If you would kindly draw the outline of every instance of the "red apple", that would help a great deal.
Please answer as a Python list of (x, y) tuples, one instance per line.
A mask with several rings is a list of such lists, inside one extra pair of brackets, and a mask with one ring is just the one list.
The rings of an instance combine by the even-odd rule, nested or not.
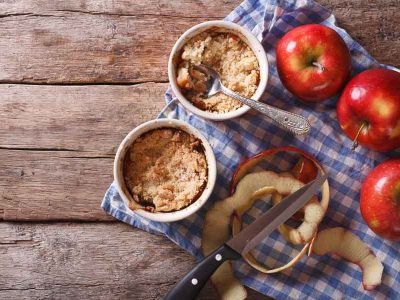
[(394, 240), (400, 240), (400, 159), (391, 159), (377, 166), (366, 178), (362, 186), (360, 199), (360, 209), (363, 217), (367, 224), (374, 232), (383, 237)]
[(346, 86), (341, 96), (337, 106), (337, 113), (339, 124), (349, 138), (355, 141), (354, 148), (358, 143), (368, 148), (379, 151), (389, 151), (400, 147), (400, 73), (391, 70), (383, 69), (371, 69), (360, 73), (351, 80)]
[(306, 101), (317, 102), (328, 98), (336, 94), (343, 86), (349, 76), (351, 67), (351, 59), (349, 51), (345, 43), (336, 31), (328, 27), (317, 24), (310, 24), (297, 27), (285, 34), (278, 43), (276, 49), (276, 60), (278, 72), (283, 85), (294, 95)]

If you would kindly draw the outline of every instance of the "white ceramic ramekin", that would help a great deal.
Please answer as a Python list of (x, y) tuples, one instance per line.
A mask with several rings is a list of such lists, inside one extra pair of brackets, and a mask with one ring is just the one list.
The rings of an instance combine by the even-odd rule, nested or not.
[(207, 30), (214, 30), (222, 32), (230, 32), (239, 36), (252, 50), (255, 54), (259, 64), (260, 72), (260, 81), (257, 90), (251, 98), (255, 100), (259, 100), (266, 88), (268, 79), (268, 62), (265, 50), (261, 44), (253, 34), (243, 27), (231, 22), (223, 21), (209, 21), (196, 25), (188, 30), (178, 39), (173, 48), (170, 55), (168, 65), (168, 74), (170, 84), (175, 95), (185, 108), (195, 114), (204, 118), (216, 121), (222, 121), (240, 116), (247, 112), (250, 108), (247, 106), (243, 106), (237, 110), (225, 113), (214, 113), (202, 110), (196, 107), (189, 101), (185, 98), (177, 84), (176, 79), (177, 75), (176, 70), (177, 64), (182, 48), (186, 43), (189, 40), (200, 33)]
[(129, 148), (136, 139), (144, 133), (157, 128), (173, 128), (180, 129), (200, 139), (204, 148), (206, 158), (208, 167), (208, 179), (206, 187), (200, 197), (194, 202), (187, 207), (178, 211), (170, 212), (150, 212), (143, 209), (134, 210), (136, 213), (150, 220), (161, 222), (171, 222), (183, 219), (193, 214), (205, 204), (211, 194), (215, 184), (217, 172), (216, 161), (212, 148), (204, 136), (194, 127), (182, 121), (174, 119), (157, 119), (142, 124), (131, 131), (124, 139), (121, 143), (117, 151), (114, 162), (114, 184), (124, 202), (129, 209), (129, 202), (134, 201), (126, 186), (123, 172), (123, 168), (125, 156)]

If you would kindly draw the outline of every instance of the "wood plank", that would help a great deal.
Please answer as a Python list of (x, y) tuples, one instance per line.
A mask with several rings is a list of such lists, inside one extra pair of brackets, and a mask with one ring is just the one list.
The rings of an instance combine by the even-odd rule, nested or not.
[(0, 148), (32, 148), (52, 150), (60, 150), (64, 149), (85, 152), (91, 152), (101, 156), (114, 154), (119, 144), (127, 133), (138, 125), (155, 117), (165, 104), (164, 95), (167, 85), (162, 83), (148, 83), (131, 86), (49, 86), (27, 85), (0, 85), (0, 122), (2, 126), (0, 130)]
[(57, 83), (124, 83), (160, 80), (167, 81), (166, 63), (168, 58), (168, 53), (177, 37), (184, 29), (202, 21), (198, 19), (178, 19), (169, 17), (141, 16), (96, 15), (65, 12), (59, 12), (52, 15), (20, 15), (1, 18), (0, 23), (2, 30), (0, 42), (0, 63), (2, 67), (0, 71), (0, 82)]
[(1, 15), (30, 14), (50, 14), (58, 12), (73, 12), (89, 14), (99, 14), (133, 16), (145, 15), (182, 17), (187, 18), (195, 17), (216, 18), (223, 18), (233, 10), (241, 1), (239, 0), (232, 1), (220, 0), (206, 1), (208, 0), (181, 0), (177, 1), (163, 0), (138, 0), (134, 1), (128, 0), (111, 1), (103, 0), (90, 0), (70, 1), (56, 0), (50, 1), (44, 0), (30, 1), (24, 0), (22, 1), (4, 1), (0, 2), (0, 7)]
[[(4, 8), (6, 12), (0, 19), (1, 32), (0, 37), (0, 66), (0, 82), (49, 83), (131, 83), (149, 81), (167, 81), (167, 61), (170, 50), (178, 37), (188, 28), (207, 19), (222, 18), (241, 1), (227, 2), (200, 2), (197, 6), (191, 1), (184, 2), (182, 6), (174, 1), (162, 1), (160, 5), (148, 6), (146, 1), (136, 1), (134, 6), (129, 0), (113, 5), (106, 1), (99, 2), (89, 1), (87, 6), (83, 0), (70, 5), (61, 0), (49, 5), (46, 1), (40, 1), (33, 5), (31, 1), (24, 0), (16, 2), (8, 8)], [(379, 60), (384, 63), (391, 63), (399, 67), (399, 61), (395, 59), (400, 43), (399, 34), (400, 23), (397, 18), (398, 0), (378, 1), (374, 4), (360, 0), (355, 1), (323, 0), (322, 3), (333, 9), (341, 24)], [(2, 2), (3, 7), (7, 7), (8, 2)]]
[[(152, 235), (134, 229), (124, 224), (103, 223), (95, 224), (86, 223), (82, 224), (61, 223), (55, 224), (0, 223), (0, 299), (152, 299), (159, 299), (188, 271), (195, 265), (195, 259), (162, 236)], [(207, 285), (199, 299), (217, 299), (217, 294), (211, 286)], [(249, 291), (250, 299), (266, 299), (268, 298), (253, 291)]]
[(163, 97), (167, 84), (148, 83), (131, 86), (58, 86), (0, 85), (0, 121), (1, 125), (0, 134), (0, 220), (112, 220), (99, 207), (101, 199), (112, 180), (113, 157), (119, 144), (127, 133), (138, 124), (154, 118), (165, 103)]
[(353, 0), (318, 0), (319, 3), (332, 10), (336, 17), (339, 26), (345, 28), (352, 37), (357, 41), (375, 58), (381, 63), (395, 66), (400, 68), (400, 61), (397, 56), (398, 50), (400, 47), (400, 21), (398, 17), (398, 11), (400, 4), (400, 0), (379, 0), (375, 1)]
[(178, 37), (186, 30), (196, 24), (216, 17), (178, 17), (166, 15), (154, 15), (137, 12), (131, 15), (107, 13), (81, 13), (80, 11), (67, 8), (49, 13), (43, 12), (39, 14), (25, 13), (14, 13), (0, 18), (0, 26), (2, 30), (0, 37), (0, 50), (2, 54), (0, 58), (0, 82), (51, 83), (131, 83), (153, 81), (167, 81), (167, 62), (169, 53)]
[(82, 220), (86, 221), (107, 220), (115, 220), (103, 212), (99, 205), (108, 187), (113, 180), (112, 172), (113, 156), (92, 156), (73, 151), (34, 151), (0, 150), (0, 220)]
[[(149, 84), (134, 86), (43, 87), (0, 85), (1, 100), (0, 105), (0, 147), (9, 149), (0, 149), (0, 215), (9, 220), (110, 220), (99, 208), (100, 199), (111, 180), (112, 155), (120, 140), (131, 128), (155, 115), (163, 105), (162, 95), (167, 84)], [(187, 28), (203, 20), (224, 17), (237, 3), (222, 1), (108, 1), (7, 1), (0, 1), (0, 66), (0, 82), (71, 83), (131, 83), (147, 81), (166, 81), (166, 60), (173, 42)], [(158, 299), (188, 270), (194, 265), (194, 260), (186, 253), (162, 237), (149, 235), (121, 224), (110, 223), (90, 224), (27, 224), (2, 222), (0, 226), (0, 299), (58, 299), (62, 298), (129, 299)], [(400, 47), (399, 24), (396, 15), (400, 2), (396, 0), (361, 1), (321, 0), (322, 3), (332, 8), (343, 26), (380, 61), (399, 66), (396, 50)], [(208, 286), (200, 299), (216, 299), (215, 291)], [(249, 299), (266, 299), (256, 293), (250, 292)]]

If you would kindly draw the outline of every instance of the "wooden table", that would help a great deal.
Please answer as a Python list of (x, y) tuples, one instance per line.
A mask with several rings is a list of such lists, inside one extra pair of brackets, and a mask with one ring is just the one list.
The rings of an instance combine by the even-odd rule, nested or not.
[[(100, 209), (100, 202), (112, 178), (113, 156), (122, 138), (135, 126), (154, 117), (164, 104), (163, 94), (167, 86), (167, 60), (170, 49), (180, 34), (193, 25), (206, 20), (223, 18), (241, 1), (209, 0), (198, 1), (190, 0), (171, 1), (165, 0), (109, 1), (105, 0), (55, 1), (0, 0), (0, 217), (0, 283), (0, 299), (41, 298), (50, 299), (109, 299), (113, 298), (158, 299), (195, 263), (194, 259), (164, 237), (151, 235), (114, 220)], [(381, 62), (399, 66), (400, 24), (398, 17), (400, 0), (356, 1), (324, 0), (320, 2), (334, 10), (340, 24), (374, 56)], [(209, 285), (202, 293), (201, 299), (216, 299), (216, 294)], [(261, 295), (250, 291), (250, 299), (266, 299)]]

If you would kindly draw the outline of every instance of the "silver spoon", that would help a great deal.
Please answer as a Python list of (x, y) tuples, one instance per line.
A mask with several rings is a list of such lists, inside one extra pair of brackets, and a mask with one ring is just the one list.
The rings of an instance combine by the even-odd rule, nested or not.
[(221, 81), (218, 73), (206, 65), (201, 64), (199, 65), (193, 65), (194, 68), (203, 73), (208, 77), (206, 84), (207, 90), (204, 95), (208, 98), (220, 92), (224, 93), (226, 95), (236, 99), (248, 106), (264, 114), (276, 122), (281, 126), (295, 134), (305, 134), (309, 132), (311, 127), (308, 121), (305, 117), (265, 104), (255, 100), (244, 97), (234, 92), (223, 85)]

